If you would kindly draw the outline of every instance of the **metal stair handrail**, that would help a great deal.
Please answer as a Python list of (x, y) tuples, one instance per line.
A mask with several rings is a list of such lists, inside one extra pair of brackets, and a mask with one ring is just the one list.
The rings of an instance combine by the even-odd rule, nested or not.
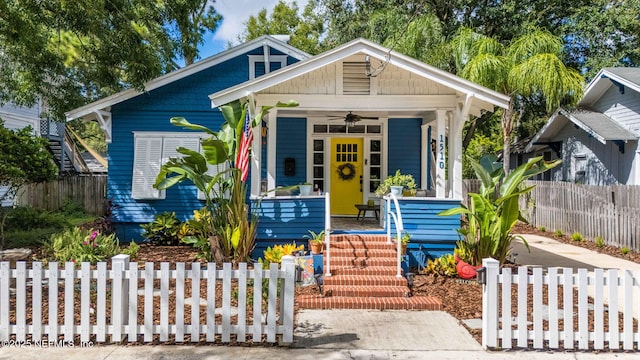
[(325, 230), (324, 230), (326, 250), (325, 252), (326, 260), (326, 270), (325, 277), (331, 277), (330, 258), (330, 254), (331, 224), (330, 203), (330, 199), (329, 192), (325, 192)]
[[(386, 201), (387, 211), (386, 215), (387, 239), (387, 243), (390, 244), (392, 243), (391, 238), (391, 226), (390, 219), (392, 218), (396, 225), (397, 239), (396, 237), (397, 253), (397, 272), (396, 277), (400, 278), (402, 277), (401, 268), (402, 255), (401, 254), (401, 235), (404, 230), (403, 225), (402, 215), (399, 204), (397, 198), (394, 194), (390, 193), (383, 197)], [(391, 201), (393, 201), (395, 208), (395, 212), (391, 211)]]

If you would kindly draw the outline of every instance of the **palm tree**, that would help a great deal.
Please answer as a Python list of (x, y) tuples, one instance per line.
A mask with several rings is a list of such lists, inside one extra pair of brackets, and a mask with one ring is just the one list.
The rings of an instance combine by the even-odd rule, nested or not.
[(567, 68), (561, 60), (563, 44), (561, 39), (544, 30), (537, 29), (512, 40), (510, 44), (506, 47), (494, 39), (474, 32), (469, 29), (461, 29), (452, 42), (453, 55), (458, 74), (464, 78), (508, 95), (511, 99), (509, 107), (502, 111), (501, 122), (504, 142), (503, 159), (505, 174), (509, 172), (509, 161), (511, 136), (516, 116), (521, 117), (523, 113), (515, 114), (525, 100), (542, 97), (546, 103), (546, 109), (549, 114), (564, 102), (575, 103), (582, 95), (584, 79), (575, 69)]

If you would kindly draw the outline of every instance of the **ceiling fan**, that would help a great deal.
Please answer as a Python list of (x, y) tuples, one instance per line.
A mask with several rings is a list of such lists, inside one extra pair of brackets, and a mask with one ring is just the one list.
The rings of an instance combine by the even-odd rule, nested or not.
[(326, 115), (331, 118), (328, 120), (344, 120), (345, 124), (350, 127), (354, 126), (356, 122), (363, 120), (377, 120), (378, 118), (379, 117), (360, 116), (362, 115), (354, 114), (350, 111), (349, 112), (349, 113), (343, 116), (333, 115)]

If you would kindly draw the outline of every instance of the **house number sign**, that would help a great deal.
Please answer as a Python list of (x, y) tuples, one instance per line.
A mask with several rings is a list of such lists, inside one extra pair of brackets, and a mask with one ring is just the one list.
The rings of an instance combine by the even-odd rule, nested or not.
[(440, 134), (438, 141), (438, 167), (441, 169), (445, 169), (445, 154), (444, 156), (445, 150), (445, 140), (444, 135)]

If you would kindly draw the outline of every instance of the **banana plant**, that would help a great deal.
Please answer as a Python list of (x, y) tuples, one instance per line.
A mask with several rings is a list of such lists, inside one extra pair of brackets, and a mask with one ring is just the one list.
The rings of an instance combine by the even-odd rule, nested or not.
[[(232, 162), (236, 159), (245, 122), (245, 117), (249, 108), (249, 102), (234, 101), (219, 108), (225, 120), (219, 131), (213, 131), (205, 126), (191, 123), (183, 117), (175, 117), (170, 119), (171, 124), (210, 135), (201, 140), (202, 153), (181, 147), (177, 148), (177, 152), (185, 156), (178, 158), (172, 158), (162, 166), (153, 186), (161, 191), (184, 181), (191, 181), (205, 196), (207, 209), (212, 213), (207, 239), (201, 241), (211, 241), (211, 246), (201, 248), (208, 249), (209, 254), (200, 254), (208, 260), (220, 263), (227, 261), (239, 262), (247, 260), (253, 250), (257, 228), (257, 217), (249, 213), (249, 207), (245, 202), (247, 190), (247, 184), (241, 181), (239, 170), (233, 167)], [(298, 105), (294, 100), (287, 103), (278, 102), (275, 106), (263, 106), (255, 111), (252, 120), (252, 127), (260, 125), (264, 116), (274, 107), (293, 107)], [(216, 165), (227, 163), (226, 169), (214, 175), (207, 174), (209, 165)]]
[[(437, 215), (446, 216), (461, 214), (465, 215), (468, 221), (467, 227), (460, 230), (464, 239), (458, 243), (458, 247), (470, 253), (472, 265), (480, 265), (483, 258), (491, 257), (504, 264), (510, 252), (511, 242), (517, 236), (511, 235), (511, 230), (518, 220), (528, 222), (522, 216), (519, 207), (519, 197), (532, 191), (535, 186), (523, 187), (524, 181), (559, 165), (561, 160), (546, 162), (540, 157), (532, 158), (514, 170), (505, 177), (502, 165), (496, 161), (495, 156), (485, 156), (478, 162), (470, 159), (473, 168), (482, 185), (479, 193), (469, 193), (469, 206), (462, 206), (446, 210)], [(529, 247), (524, 238), (520, 237), (524, 243), (527, 248)]]

